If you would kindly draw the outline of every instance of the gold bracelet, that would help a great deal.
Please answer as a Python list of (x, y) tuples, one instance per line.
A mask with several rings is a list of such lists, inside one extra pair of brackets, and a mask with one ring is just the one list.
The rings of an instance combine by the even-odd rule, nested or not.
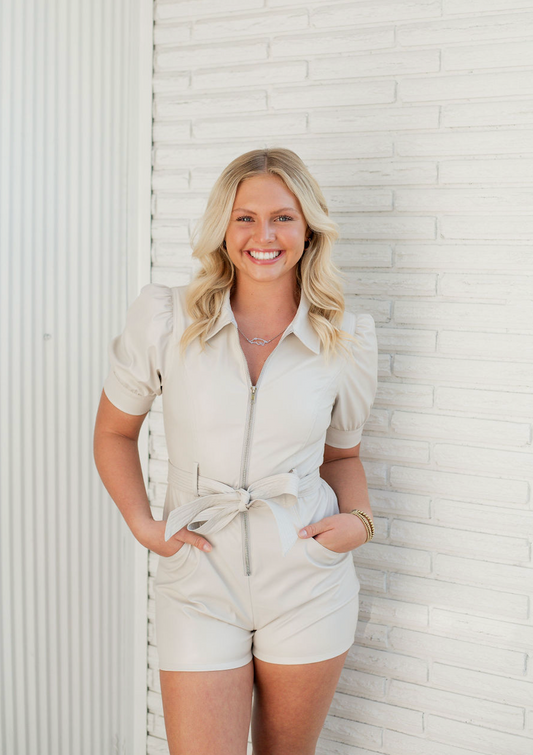
[(355, 515), (362, 520), (365, 525), (367, 529), (368, 537), (366, 543), (374, 537), (374, 526), (372, 518), (370, 518), (366, 512), (359, 510), (355, 510)]
[(366, 512), (356, 509), (353, 510), (348, 513), (353, 514), (359, 518), (363, 523), (365, 527), (367, 534), (367, 538), (365, 541), (365, 543), (369, 541), (373, 538), (374, 534), (374, 526), (373, 521)]

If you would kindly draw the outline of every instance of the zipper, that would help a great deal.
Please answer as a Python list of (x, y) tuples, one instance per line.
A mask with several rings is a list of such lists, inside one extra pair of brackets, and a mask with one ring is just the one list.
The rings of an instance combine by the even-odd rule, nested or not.
[[(250, 392), (250, 399), (248, 404), (247, 423), (241, 469), (240, 487), (244, 489), (247, 485), (247, 477), (250, 449), (250, 441), (252, 432), (256, 394), (267, 364), (270, 359), (282, 341), (282, 337), (275, 348), (268, 356), (263, 365), (256, 386), (252, 385), (246, 357), (239, 343), (239, 347), (242, 353), (249, 384)], [(249, 532), (249, 511), (242, 511), (242, 518), (243, 556), (244, 573), (246, 577), (251, 574), (250, 563)]]
[[(258, 386), (250, 385), (251, 395), (248, 412), (248, 421), (243, 458), (240, 487), (244, 488), (246, 484), (246, 478), (249, 455), (250, 447), (250, 441), (253, 418), (253, 412), (255, 404), (255, 394)], [(243, 550), (244, 566), (244, 574), (248, 576), (251, 572), (250, 567), (249, 544), (249, 528), (248, 511), (242, 513), (243, 538), (244, 546)]]

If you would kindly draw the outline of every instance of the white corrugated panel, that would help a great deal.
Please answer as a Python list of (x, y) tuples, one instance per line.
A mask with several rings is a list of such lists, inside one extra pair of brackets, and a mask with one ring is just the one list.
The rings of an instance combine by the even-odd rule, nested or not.
[(1, 36), (0, 53), (1, 138), (0, 145), (0, 545), (0, 747), (2, 755), (106, 755), (144, 752), (145, 708), (145, 605), (139, 619), (139, 574), (146, 579), (147, 552), (135, 540), (103, 486), (95, 468), (92, 449), (94, 420), (107, 365), (107, 343), (122, 327), (132, 288), (132, 268), (141, 269), (137, 257), (132, 261), (132, 204), (137, 208), (138, 196), (132, 195), (130, 152), (137, 152), (138, 126), (132, 119), (132, 95), (139, 77), (130, 67), (139, 54), (138, 25), (141, 0), (45, 0), (4, 0), (0, 5)]

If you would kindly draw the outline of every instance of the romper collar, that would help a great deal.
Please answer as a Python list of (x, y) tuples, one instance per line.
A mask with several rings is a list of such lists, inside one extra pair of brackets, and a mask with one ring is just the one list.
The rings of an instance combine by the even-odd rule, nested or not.
[[(293, 320), (288, 326), (284, 334), (293, 333), (297, 336), (304, 345), (316, 354), (320, 352), (321, 345), (319, 336), (313, 328), (308, 317), (309, 306), (309, 302), (302, 289), (301, 292), (299, 305)], [(226, 325), (232, 322), (237, 328), (237, 323), (232, 310), (230, 300), (230, 287), (226, 292), (221, 311), (218, 317), (207, 336), (206, 340), (210, 339)]]

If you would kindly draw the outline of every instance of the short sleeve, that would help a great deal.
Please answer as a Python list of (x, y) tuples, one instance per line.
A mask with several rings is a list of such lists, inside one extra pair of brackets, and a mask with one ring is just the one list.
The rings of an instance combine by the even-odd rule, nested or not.
[(333, 405), (330, 425), (327, 429), (325, 443), (337, 448), (351, 448), (361, 441), (363, 428), (375, 399), (377, 388), (378, 364), (378, 351), (374, 320), (372, 315), (366, 313), (355, 316), (355, 328), (352, 334), (356, 336), (359, 343), (348, 342), (355, 360), (347, 360), (340, 374), (336, 398)]
[(151, 407), (157, 395), (162, 394), (162, 384), (170, 354), (169, 346), (173, 332), (173, 295), (170, 287), (152, 283), (144, 286), (127, 310), (125, 328), (109, 344), (108, 352), (110, 369), (103, 386), (106, 396), (115, 406), (124, 412), (134, 415), (145, 414)]

